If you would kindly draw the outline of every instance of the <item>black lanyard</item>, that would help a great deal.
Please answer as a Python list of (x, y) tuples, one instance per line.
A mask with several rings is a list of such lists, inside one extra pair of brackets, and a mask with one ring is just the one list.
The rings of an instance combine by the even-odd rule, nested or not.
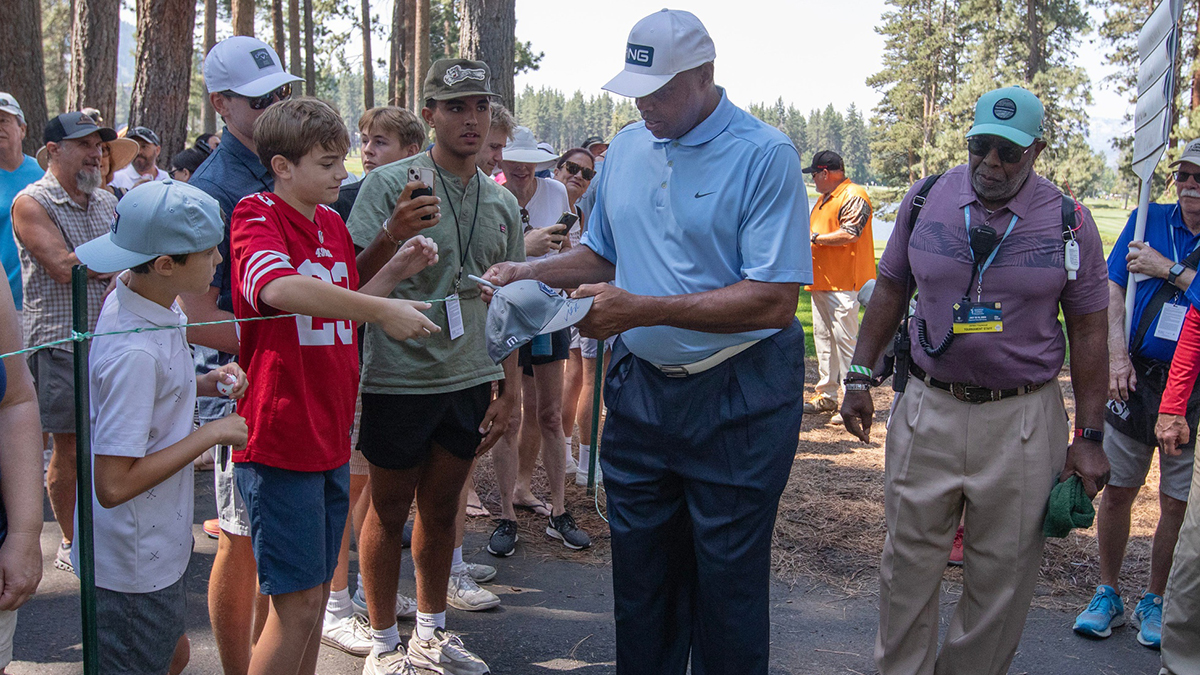
[[(460, 252), (460, 262), (454, 285), (454, 294), (458, 293), (465, 266), (465, 262), (469, 253), (469, 247), (473, 239), (478, 215), (480, 194), (483, 186), (476, 179), (477, 186), (476, 200), (468, 238), (464, 247), (461, 236), (461, 230), (458, 216), (452, 200), (447, 199), (447, 203), (455, 220), (455, 229)], [(431, 161), (435, 167), (444, 192), (449, 196), (449, 192), (442, 173), (430, 150), (429, 154)], [(478, 179), (478, 168), (474, 177)], [(464, 188), (464, 192), (469, 185), (469, 181)]]

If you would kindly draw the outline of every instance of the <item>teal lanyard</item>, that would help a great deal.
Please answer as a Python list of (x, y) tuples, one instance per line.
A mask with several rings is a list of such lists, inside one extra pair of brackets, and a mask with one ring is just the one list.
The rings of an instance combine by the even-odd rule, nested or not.
[[(1014, 214), (1006, 231), (1000, 241), (992, 250), (985, 262), (980, 266), (978, 274), (977, 295), (977, 301), (981, 300), (983, 275), (995, 258), (1000, 247), (1011, 233), (1018, 219), (1018, 215)], [(970, 245), (970, 204), (964, 207), (966, 233), (967, 231), (968, 249), (973, 263), (976, 262), (974, 256), (974, 252)]]

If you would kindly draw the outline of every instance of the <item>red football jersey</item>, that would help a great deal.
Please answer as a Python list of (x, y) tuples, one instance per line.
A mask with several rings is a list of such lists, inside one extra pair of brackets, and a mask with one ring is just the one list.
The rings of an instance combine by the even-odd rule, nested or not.
[[(240, 364), (247, 373), (249, 388), (237, 408), (250, 427), (247, 449), (233, 453), (234, 461), (251, 461), (278, 468), (300, 471), (325, 471), (349, 462), (350, 436), (360, 373), (355, 328), (352, 322), (299, 316), (292, 318), (240, 323)], [(354, 291), (359, 287), (353, 242), (341, 218), (330, 207), (319, 205), (312, 222), (275, 195), (265, 192), (244, 197), (231, 217), (231, 263), (234, 313), (238, 319), (281, 314), (258, 299), (261, 291), (272, 280), (301, 273)]]

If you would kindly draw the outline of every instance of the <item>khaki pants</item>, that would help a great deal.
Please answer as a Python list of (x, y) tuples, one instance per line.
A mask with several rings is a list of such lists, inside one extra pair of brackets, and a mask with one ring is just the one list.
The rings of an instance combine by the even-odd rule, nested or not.
[(837, 400), (840, 388), (850, 366), (856, 344), (859, 327), (859, 304), (856, 291), (812, 291), (811, 298), (814, 343), (816, 351), (819, 379), (815, 387), (817, 394)]
[[(1043, 548), (1042, 527), (1049, 493), (1064, 465), (1070, 436), (1060, 387), (1054, 381), (1034, 393), (982, 404), (965, 403), (912, 377), (892, 416), (886, 442), (885, 479), (885, 509), (887, 532), (881, 564), (880, 623), (874, 657), (882, 675), (1004, 675), (1015, 653), (1035, 586)], [(946, 560), (965, 506), (964, 587), (938, 656), (939, 591)]]
[(1193, 475), (1190, 494), (1199, 498), (1190, 499), (1175, 551), (1173, 563), (1166, 590), (1164, 607), (1161, 656), (1163, 668), (1162, 675), (1200, 675), (1200, 462), (1193, 466)]

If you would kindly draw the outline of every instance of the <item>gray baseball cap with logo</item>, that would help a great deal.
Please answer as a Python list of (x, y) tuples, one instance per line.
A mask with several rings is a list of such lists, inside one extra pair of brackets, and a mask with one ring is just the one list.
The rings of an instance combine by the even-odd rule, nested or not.
[(497, 96), (490, 88), (490, 69), (485, 62), (462, 59), (439, 59), (432, 64), (425, 79), (422, 99), (439, 101), (478, 96)]
[(563, 297), (559, 292), (536, 280), (520, 280), (499, 288), (494, 294), (488, 310), (485, 332), (487, 352), (497, 365), (514, 350), (529, 342), (537, 335), (554, 332), (575, 324), (585, 316), (592, 306), (593, 297), (575, 299)]
[(183, 255), (207, 250), (219, 244), (224, 237), (224, 228), (218, 201), (197, 187), (169, 179), (142, 184), (132, 189), (118, 202), (109, 233), (80, 245), (75, 251), (79, 259), (93, 271), (100, 273), (116, 272), (153, 260), (163, 255)]

